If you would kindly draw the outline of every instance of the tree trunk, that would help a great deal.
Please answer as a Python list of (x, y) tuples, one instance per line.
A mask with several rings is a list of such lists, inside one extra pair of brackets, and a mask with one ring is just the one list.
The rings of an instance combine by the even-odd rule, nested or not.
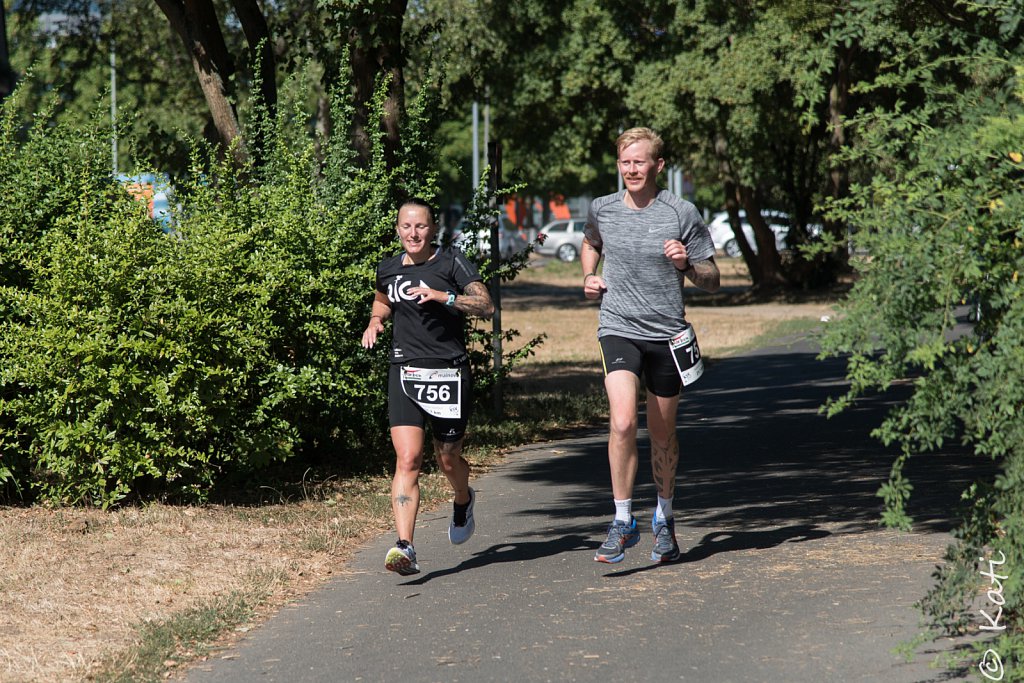
[(190, 56), (210, 111), (213, 123), (225, 151), (230, 152), (238, 164), (245, 163), (249, 156), (242, 138), (236, 109), (233, 100), (234, 91), (231, 82), (235, 69), (224, 39), (212, 0), (156, 0), (157, 4), (166, 16), (172, 28), (182, 40)]
[(332, 133), (332, 126), (331, 105), (330, 100), (326, 92), (318, 87), (317, 90), (317, 100), (315, 124), (315, 130), (316, 134), (314, 142), (317, 158), (322, 162), (325, 156), (326, 152), (324, 148), (324, 144), (330, 137)]
[(6, 11), (4, 1), (0, 0), (0, 102), (13, 91), (16, 81), (16, 75), (10, 66), (6, 24)]
[(774, 285), (783, 284), (787, 281), (782, 270), (781, 260), (776, 246), (775, 233), (764, 219), (762, 212), (763, 207), (755, 191), (742, 184), (737, 184), (737, 199), (743, 206), (748, 221), (753, 229), (758, 247), (757, 259), (762, 279), (761, 285)]
[(273, 49), (273, 41), (267, 21), (256, 0), (233, 0), (233, 5), (249, 46), (254, 69), (259, 75), (261, 97), (270, 117), (274, 118), (277, 103), (276, 60)]
[(350, 58), (355, 94), (355, 114), (353, 118), (353, 145), (362, 164), (369, 164), (372, 156), (371, 108), (378, 76), (389, 77), (388, 89), (383, 108), (383, 117), (379, 124), (384, 136), (384, 158), (388, 167), (393, 168), (397, 162), (397, 155), (400, 145), (400, 123), (404, 108), (404, 78), (403, 71), (405, 56), (401, 41), (402, 29), (408, 0), (383, 0), (384, 8), (367, 22), (354, 22), (349, 29)]
[[(835, 78), (829, 92), (829, 118), (831, 133), (829, 147), (833, 160), (846, 144), (844, 117), (848, 107), (850, 82), (850, 69), (857, 50), (856, 44), (848, 47), (839, 47), (837, 56)], [(833, 201), (843, 198), (848, 194), (848, 173), (846, 167), (833, 161), (829, 173), (829, 192)], [(826, 232), (838, 238), (844, 243), (848, 239), (846, 224), (833, 220), (826, 220), (824, 227)], [(848, 250), (842, 249), (833, 256), (844, 265), (848, 262)]]
[[(774, 234), (761, 215), (761, 206), (755, 192), (736, 178), (733, 172), (728, 152), (728, 143), (723, 134), (719, 133), (715, 139), (715, 151), (719, 164), (719, 171), (725, 192), (725, 202), (736, 241), (747, 264), (754, 288), (777, 285), (785, 282), (778, 252), (775, 246)], [(744, 209), (748, 221), (753, 229), (758, 248), (758, 254), (754, 253), (742, 229), (742, 222), (739, 216), (739, 207)]]

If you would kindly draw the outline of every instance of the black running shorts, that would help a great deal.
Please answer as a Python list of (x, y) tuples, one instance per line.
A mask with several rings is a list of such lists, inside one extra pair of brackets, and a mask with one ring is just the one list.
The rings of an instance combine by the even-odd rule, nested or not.
[(639, 377), (643, 377), (648, 391), (656, 396), (667, 397), (678, 395), (682, 386), (682, 382), (667, 340), (656, 341), (629, 339), (621, 336), (607, 335), (599, 339), (605, 375), (618, 370), (627, 370)]
[(472, 389), (472, 378), (468, 361), (456, 364), (449, 361), (427, 360), (417, 360), (406, 365), (421, 368), (458, 368), (461, 372), (461, 384), (460, 419), (439, 418), (431, 415), (415, 401), (405, 394), (401, 385), (401, 364), (390, 364), (388, 385), (389, 423), (391, 427), (402, 426), (413, 426), (424, 428), (429, 419), (433, 438), (440, 442), (458, 442), (464, 437), (473, 404)]

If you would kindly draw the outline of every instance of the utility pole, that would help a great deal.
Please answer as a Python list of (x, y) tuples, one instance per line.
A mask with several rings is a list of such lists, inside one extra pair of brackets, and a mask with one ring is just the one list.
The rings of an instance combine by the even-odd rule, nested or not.
[(490, 275), (490, 286), (494, 309), (492, 321), (493, 368), (495, 373), (495, 382), (493, 386), (493, 394), (495, 418), (499, 420), (503, 418), (503, 389), (501, 377), (502, 359), (501, 291), (498, 271), (500, 264), (499, 223), (500, 219), (494, 216), (499, 202), (497, 191), (501, 184), (501, 142), (488, 142), (487, 148), (489, 163), (489, 202), (491, 226), (490, 243), (491, 250)]
[[(112, 163), (113, 175), (117, 177), (118, 171), (118, 147), (117, 124), (116, 120), (117, 114), (117, 91), (116, 68), (116, 54), (114, 38), (112, 34), (111, 38), (109, 59), (110, 69), (110, 110), (112, 130)], [(111, 29), (113, 32), (113, 12), (111, 15)]]
[(111, 166), (114, 170), (114, 176), (117, 177), (118, 173), (118, 68), (117, 44), (114, 37), (115, 20), (114, 13), (114, 0), (111, 0)]
[(470, 197), (475, 197), (480, 174), (479, 163), (479, 105), (475, 100), (472, 104), (472, 159), (471, 161), (472, 175), (471, 181), (472, 185)]

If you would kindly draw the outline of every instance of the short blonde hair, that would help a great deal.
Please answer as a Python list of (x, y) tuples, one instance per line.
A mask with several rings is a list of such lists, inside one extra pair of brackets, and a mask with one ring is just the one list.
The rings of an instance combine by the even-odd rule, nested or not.
[(664, 145), (663, 139), (656, 132), (649, 128), (643, 127), (634, 127), (620, 134), (616, 141), (616, 147), (617, 153), (621, 152), (624, 148), (641, 141), (646, 141), (650, 143), (652, 155), (654, 159), (661, 159)]

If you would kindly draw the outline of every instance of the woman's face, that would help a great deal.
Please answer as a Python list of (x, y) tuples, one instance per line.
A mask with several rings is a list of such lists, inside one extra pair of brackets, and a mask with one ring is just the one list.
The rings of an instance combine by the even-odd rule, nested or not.
[(435, 235), (436, 230), (429, 211), (426, 207), (415, 205), (405, 205), (400, 209), (397, 224), (397, 232), (403, 248), (410, 257), (414, 257), (426, 251), (429, 253), (429, 246)]

